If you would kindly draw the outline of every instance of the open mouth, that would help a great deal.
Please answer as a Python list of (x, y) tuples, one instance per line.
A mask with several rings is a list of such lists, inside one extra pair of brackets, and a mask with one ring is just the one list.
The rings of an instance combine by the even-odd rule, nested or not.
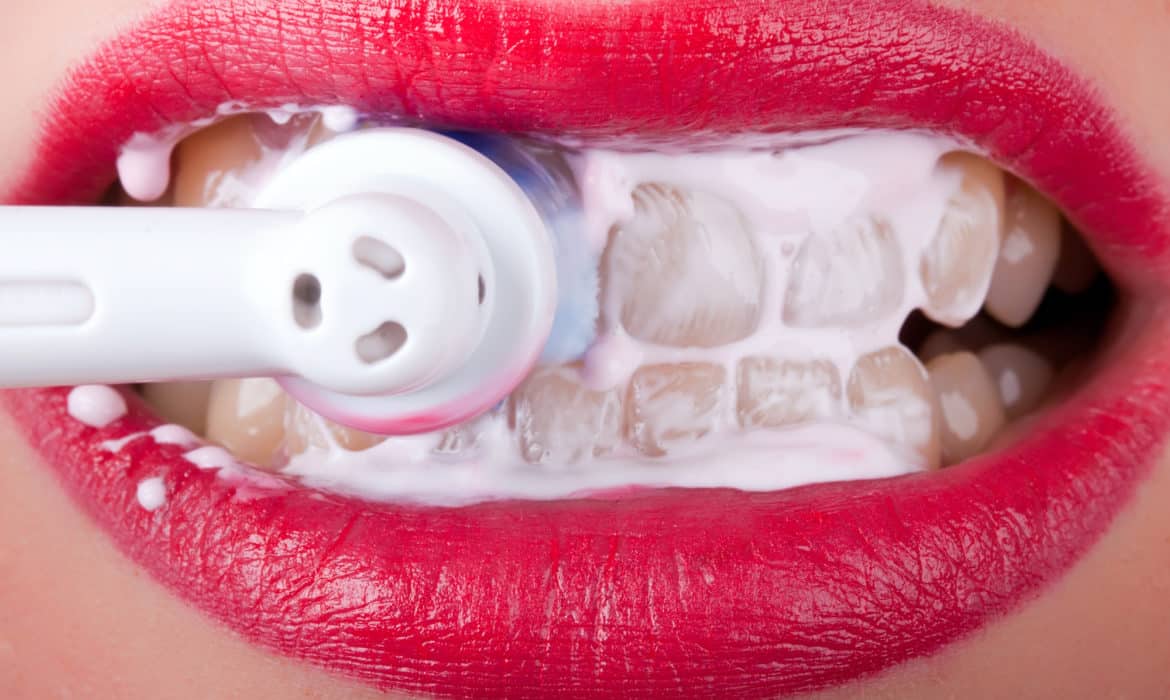
[[(1157, 299), (1166, 262), (1166, 196), (1089, 88), (1020, 38), (962, 15), (913, 3), (856, 2), (840, 17), (814, 3), (740, 5), (729, 11), (703, 2), (563, 8), (329, 3), (271, 18), (274, 10), (228, 3), (249, 34), (216, 23), (198, 4), (175, 3), (109, 45), (74, 73), (45, 131), (37, 162), (8, 199), (14, 202), (92, 202), (111, 184), (119, 148), (137, 134), (160, 133), (213, 115), (231, 101), (278, 110), (285, 105), (348, 104), (361, 114), (437, 127), (530, 134), (574, 144), (580, 154), (602, 146), (689, 149), (764, 135), (836, 129), (932, 132), (988, 157), (1000, 182), (1002, 209), (1061, 223), (1048, 199), (1085, 238), (1118, 290), (1103, 282), (1050, 293), (1033, 313), (982, 295), (961, 320), (936, 307), (933, 316), (960, 324), (988, 298), (988, 312), (954, 333), (917, 318), (893, 326), (917, 356), (907, 360), (933, 408), (925, 440), (912, 430), (879, 437), (904, 452), (909, 474), (897, 477), (748, 492), (742, 488), (654, 488), (585, 498), (487, 500), (469, 505), (373, 501), (203, 468), (188, 459), (196, 444), (188, 434), (158, 429), (162, 420), (129, 390), (120, 393), (128, 409), (87, 425), (70, 410), (71, 389), (7, 392), (5, 406), (87, 512), (107, 530), (123, 551), (187, 600), (259, 643), (391, 689), (469, 696), (486, 692), (532, 696), (556, 687), (571, 695), (767, 695), (830, 686), (930, 652), (1004, 613), (1066, 569), (1096, 538), (1124, 505), (1161, 445), (1170, 414), (1159, 355), (1168, 328)], [(853, 380), (868, 355), (832, 373), (805, 368), (800, 384), (839, 401), (746, 402), (736, 379), (773, 372), (779, 361), (736, 356), (734, 378), (675, 366), (651, 380), (693, 393), (706, 384), (725, 391), (732, 423), (774, 429), (786, 420), (782, 407), (827, 405), (855, 413), (885, 380)], [(637, 402), (656, 393), (624, 387), (623, 424), (613, 449), (664, 462), (683, 440), (701, 441), (693, 420), (687, 430), (662, 430), (659, 414)], [(585, 449), (559, 434), (518, 452), (526, 463), (561, 465)], [(506, 420), (534, 434), (549, 411), (531, 405), (564, 388), (512, 396)], [(622, 326), (661, 345), (686, 324), (656, 324), (659, 315), (627, 312)], [(753, 313), (721, 308), (702, 332), (732, 338)], [(247, 457), (279, 467), (289, 454), (282, 407), (279, 438)], [(679, 191), (642, 191), (645, 204), (695, 212)], [(977, 264), (933, 277), (916, 267), (898, 279), (919, 276), (945, 286)], [(1033, 362), (1010, 392), (1002, 368)], [(202, 429), (226, 444), (243, 424)], [(625, 44), (630, 27), (652, 27), (634, 47)], [(225, 383), (216, 393), (239, 402), (240, 391)], [(962, 398), (948, 417), (943, 395)], [(155, 438), (109, 443), (152, 430)], [(1073, 251), (1076, 237), (1061, 237), (1061, 250)], [(708, 461), (733, 468), (727, 453)], [(986, 162), (954, 169), (987, 172)]]

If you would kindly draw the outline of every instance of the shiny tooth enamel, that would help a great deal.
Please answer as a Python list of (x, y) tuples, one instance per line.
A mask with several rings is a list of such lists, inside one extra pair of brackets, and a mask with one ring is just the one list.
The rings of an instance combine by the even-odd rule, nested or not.
[(999, 389), (992, 377), (977, 356), (969, 352), (958, 352), (937, 357), (927, 363), (926, 368), (937, 399), (941, 455), (944, 464), (955, 464), (978, 454), (1005, 425), (1006, 417)]
[(566, 465), (611, 454), (621, 441), (623, 414), (622, 408), (623, 392), (619, 389), (593, 391), (582, 385), (576, 371), (570, 368), (542, 368), (534, 372), (509, 398), (509, 419), (523, 458), (531, 464)]
[(733, 205), (717, 196), (698, 191), (688, 192), (661, 185), (642, 185), (633, 190), (634, 216), (615, 228), (605, 255), (605, 298), (620, 309), (620, 321), (629, 336), (650, 343), (672, 346), (711, 347), (737, 341), (750, 335), (758, 326), (764, 275), (762, 263), (745, 220)]
[(639, 368), (631, 378), (626, 399), (626, 432), (629, 442), (645, 456), (663, 457), (680, 448), (684, 449), (717, 429), (727, 401), (727, 371), (720, 365), (705, 363), (681, 363), (670, 365), (652, 365)]
[(858, 217), (850, 220), (830, 231), (813, 233), (807, 237), (793, 264), (784, 303), (783, 318), (787, 324), (798, 327), (821, 327), (857, 325), (885, 316), (898, 309), (902, 302), (904, 279), (902, 256), (897, 237), (887, 221), (870, 217)]
[(998, 389), (1008, 419), (1013, 420), (1029, 413), (1040, 405), (1054, 378), (1054, 369), (1051, 363), (1040, 354), (1017, 343), (1000, 343), (983, 348), (978, 355)]
[(163, 420), (185, 426), (197, 434), (205, 434), (207, 429), (207, 416), (212, 386), (211, 382), (201, 381), (193, 382), (174, 382), (154, 383), (143, 385), (141, 390), (143, 396), (155, 409)]
[(211, 388), (207, 415), (207, 437), (230, 451), (241, 459), (261, 468), (273, 468), (277, 466), (285, 435), (285, 411), (290, 399), (275, 380), (267, 378), (216, 380)]
[(995, 165), (980, 157), (964, 153), (952, 153), (940, 160), (940, 170), (954, 172), (960, 179), (960, 186), (949, 202), (934, 238), (924, 253), (920, 266), (920, 275), (928, 298), (923, 310), (930, 319), (949, 326), (956, 327), (975, 315), (985, 298), (998, 257), (1002, 238), (1004, 201), (1004, 175)]
[(939, 438), (935, 413), (935, 399), (925, 370), (914, 355), (901, 346), (893, 346), (862, 356), (852, 369), (846, 391), (852, 414), (852, 423), (894, 443), (909, 446), (917, 452), (925, 467), (934, 468), (940, 465)]
[(372, 434), (346, 427), (324, 418), (316, 414), (290, 397), (285, 405), (283, 455), (290, 458), (303, 453), (312, 447), (323, 449), (336, 448), (347, 451), (361, 451), (369, 449), (383, 442), (387, 437)]
[(737, 365), (737, 416), (740, 425), (745, 428), (765, 427), (776, 428), (817, 420), (830, 420), (840, 416), (842, 391), (840, 375), (835, 364), (826, 360), (801, 361), (762, 356), (742, 358)]
[(1060, 252), (1061, 236), (1061, 217), (1059, 211), (1033, 188), (1017, 181), (1007, 194), (1005, 205), (1005, 224), (1002, 244), (985, 302), (985, 309), (990, 316), (1010, 327), (1019, 327), (1029, 320), (1039, 305), (1052, 279)]

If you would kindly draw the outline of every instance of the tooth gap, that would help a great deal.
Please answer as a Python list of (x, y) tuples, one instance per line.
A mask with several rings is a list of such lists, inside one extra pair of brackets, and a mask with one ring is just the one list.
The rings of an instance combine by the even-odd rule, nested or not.
[(292, 295), (293, 317), (298, 326), (306, 330), (316, 328), (322, 320), (322, 315), (320, 304), (322, 292), (321, 284), (317, 276), (307, 273), (302, 273), (295, 278), (292, 287)]
[(360, 359), (367, 364), (374, 364), (386, 360), (395, 354), (407, 341), (407, 332), (404, 326), (396, 322), (385, 322), (373, 331), (360, 337), (355, 344), (355, 350)]
[(353, 248), (353, 257), (360, 264), (376, 272), (388, 280), (393, 280), (402, 276), (405, 271), (405, 261), (402, 255), (394, 248), (381, 240), (368, 236), (361, 236), (354, 241)]

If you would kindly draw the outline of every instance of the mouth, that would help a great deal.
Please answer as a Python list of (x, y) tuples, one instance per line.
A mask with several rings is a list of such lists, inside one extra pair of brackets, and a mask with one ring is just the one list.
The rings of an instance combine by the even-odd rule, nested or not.
[[(1170, 242), (1168, 194), (1087, 83), (1015, 34), (970, 16), (916, 2), (867, 1), (834, 11), (814, 2), (723, 4), (700, 1), (549, 7), (541, 3), (302, 3), (287, 7), (229, 1), (172, 3), (106, 45), (73, 72), (48, 114), (34, 164), (6, 198), (11, 203), (93, 203), (111, 185), (120, 148), (134, 137), (197, 122), (232, 101), (260, 111), (290, 105), (347, 105), (364, 114), (445, 128), (548, 135), (581, 143), (670, 143), (841, 129), (910, 130), (942, 134), (978, 151), (1049, 197), (1085, 237), (1124, 297), (1083, 383), (998, 448), (937, 472), (762, 492), (665, 488), (606, 498), (490, 502), (454, 507), (385, 503), (220, 477), (191, 463), (187, 438), (138, 440), (112, 452), (106, 442), (160, 428), (157, 414), (128, 392), (126, 414), (98, 429), (71, 417), (68, 388), (5, 391), (3, 405), (76, 500), (128, 556), (183, 598), (257, 643), (388, 689), (450, 695), (626, 695), (632, 687), (648, 695), (772, 696), (841, 684), (939, 649), (1020, 605), (1074, 564), (1122, 510), (1159, 453), (1170, 425), (1164, 349), (1170, 329), (1162, 304)], [(148, 510), (139, 505), (143, 480), (162, 480), (167, 507)]]

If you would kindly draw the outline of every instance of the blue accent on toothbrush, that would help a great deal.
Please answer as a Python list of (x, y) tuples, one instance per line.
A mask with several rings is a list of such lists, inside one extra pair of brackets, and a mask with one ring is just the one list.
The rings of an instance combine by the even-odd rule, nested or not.
[(473, 133), (458, 133), (448, 135), (475, 149), (500, 166), (528, 195), (550, 231), (555, 255), (558, 296), (558, 304), (549, 338), (540, 358), (541, 364), (560, 364), (580, 359), (595, 340), (599, 313), (599, 253), (593, 250), (585, 237), (584, 222), (578, 187), (566, 165), (554, 160), (550, 150), (547, 158), (541, 159), (535, 149), (526, 149), (507, 137)]

